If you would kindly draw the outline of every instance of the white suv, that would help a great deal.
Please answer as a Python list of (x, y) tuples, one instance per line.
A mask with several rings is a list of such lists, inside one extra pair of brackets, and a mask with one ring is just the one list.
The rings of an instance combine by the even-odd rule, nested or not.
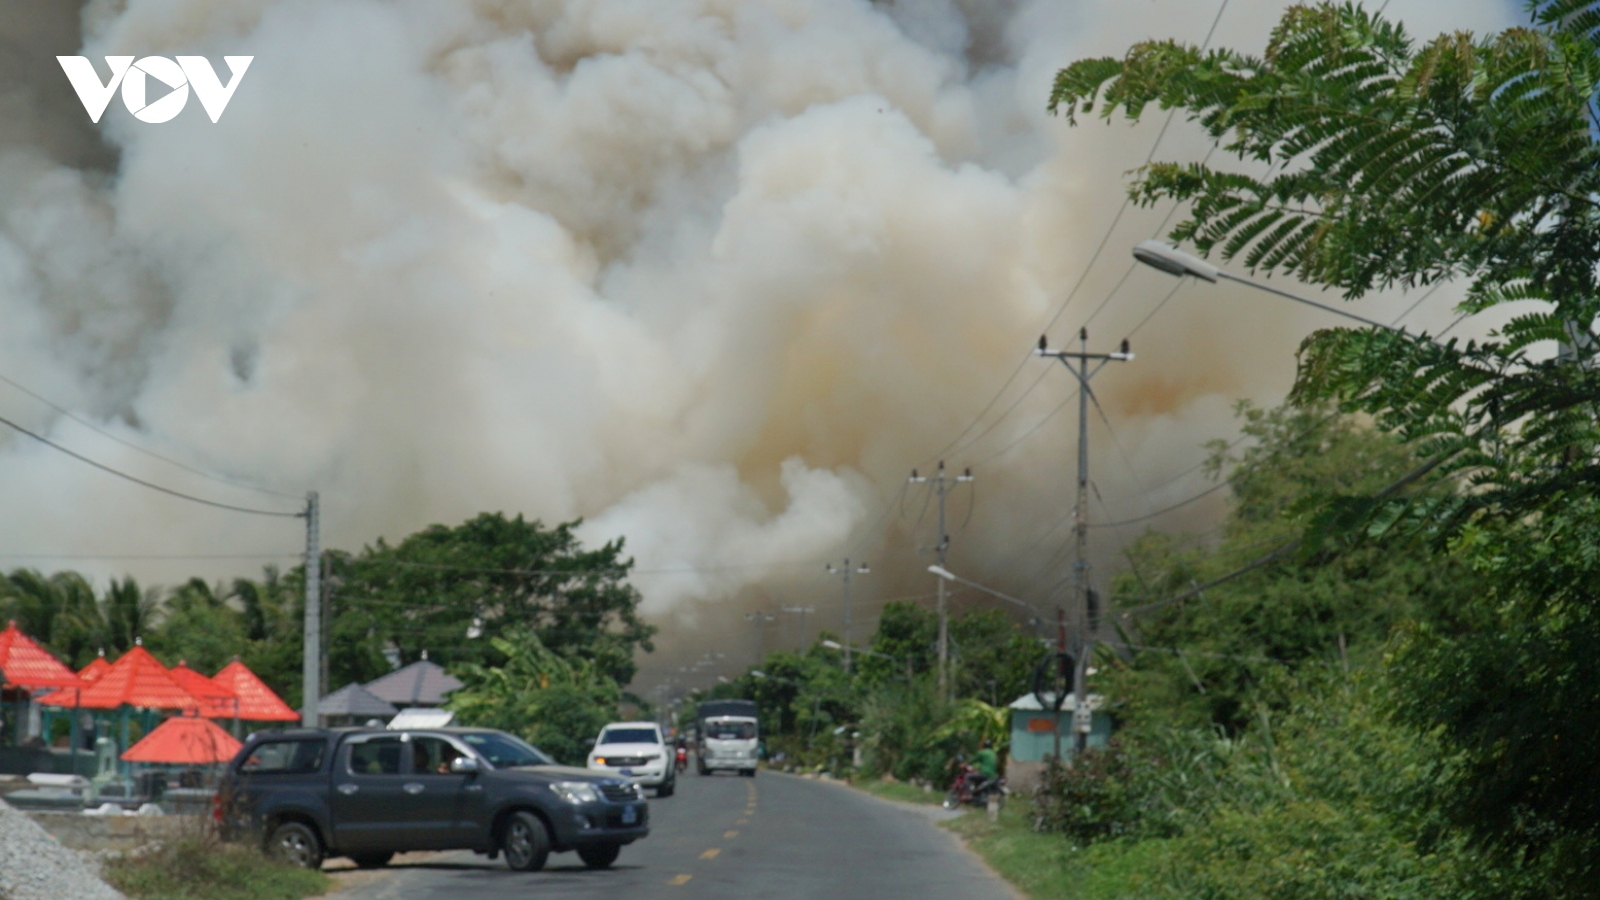
[(588, 756), (587, 768), (594, 771), (624, 777), (643, 787), (654, 787), (657, 797), (669, 797), (675, 790), (675, 757), (655, 722), (618, 722), (604, 727)]

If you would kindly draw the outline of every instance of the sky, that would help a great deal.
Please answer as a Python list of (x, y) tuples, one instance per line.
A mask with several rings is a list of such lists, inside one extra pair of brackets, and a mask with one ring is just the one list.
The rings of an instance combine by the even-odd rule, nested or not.
[[(1045, 110), (1052, 75), (1069, 62), (1164, 37), (1258, 52), (1286, 4), (1269, 0), (461, 0), (14, 0), (0, 13), (0, 416), (79, 456), (11, 431), (0, 435), (0, 568), (77, 569), (100, 581), (130, 573), (149, 585), (258, 574), (264, 564), (294, 565), (305, 535), (294, 514), (318, 491), (324, 545), (348, 550), (492, 510), (557, 523), (581, 518), (586, 542), (625, 537), (646, 616), (663, 630), (637, 684), (710, 679), (802, 637), (793, 607), (812, 606), (805, 628), (843, 629), (843, 586), (824, 564), (871, 564), (850, 586), (858, 639), (887, 600), (931, 598), (938, 508), (910, 470), (974, 470), (948, 497), (949, 569), (1045, 608), (1057, 599), (1070, 533), (1077, 427), (1071, 374), (1030, 354), (1042, 332), (1058, 347), (1086, 326), (1092, 351), (1130, 339), (1137, 358), (1099, 373), (1091, 423), (1092, 522), (1149, 516), (1211, 487), (1198, 468), (1206, 441), (1237, 436), (1231, 405), (1282, 401), (1300, 338), (1330, 317), (1240, 286), (1188, 284), (1134, 265), (1128, 250), (1170, 226), (1169, 209), (1126, 206), (1127, 173), (1148, 159), (1199, 160), (1210, 145), (1182, 116), (1071, 127)], [(166, 124), (138, 122), (117, 97), (96, 125), (73, 93), (55, 55), (114, 56), (207, 56), (255, 57), (217, 123), (195, 102)], [(1515, 25), (1519, 6), (1503, 0), (1392, 0), (1385, 11), (1418, 36)], [(1459, 293), (1376, 295), (1351, 310), (1438, 332)], [(1150, 520), (1160, 528), (1204, 534), (1226, 509), (1222, 491)], [(1091, 558), (1102, 580), (1143, 524), (1096, 530)], [(205, 505), (114, 477), (79, 457), (178, 493), (251, 512)], [(1001, 603), (969, 589), (953, 598), (957, 610)], [(758, 630), (745, 615), (764, 611), (777, 619)]]

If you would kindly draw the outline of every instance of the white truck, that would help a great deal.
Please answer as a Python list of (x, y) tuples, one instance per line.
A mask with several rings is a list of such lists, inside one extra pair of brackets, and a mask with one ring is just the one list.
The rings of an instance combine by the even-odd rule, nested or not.
[(696, 712), (698, 773), (703, 776), (719, 770), (735, 770), (747, 777), (755, 777), (759, 756), (759, 726), (756, 703), (749, 700), (715, 700), (699, 703)]

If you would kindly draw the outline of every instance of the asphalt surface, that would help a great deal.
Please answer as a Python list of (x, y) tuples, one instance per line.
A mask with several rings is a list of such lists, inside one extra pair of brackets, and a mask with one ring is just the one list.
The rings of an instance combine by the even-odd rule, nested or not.
[(883, 801), (847, 786), (763, 771), (754, 780), (733, 775), (681, 776), (675, 796), (651, 800), (651, 835), (625, 848), (612, 869), (588, 871), (574, 853), (553, 854), (544, 871), (529, 874), (509, 871), (503, 863), (467, 852), (407, 854), (381, 872), (331, 872), (342, 885), (332, 896), (340, 900), (389, 900), (430, 897), (470, 900), (532, 895), (563, 898), (670, 897), (680, 894), (697, 900), (775, 898), (915, 898), (919, 900), (966, 900), (1020, 896), (935, 822), (945, 811)]

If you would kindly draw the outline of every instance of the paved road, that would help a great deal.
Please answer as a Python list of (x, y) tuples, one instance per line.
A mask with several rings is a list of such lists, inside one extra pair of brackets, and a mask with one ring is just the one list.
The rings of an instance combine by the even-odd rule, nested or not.
[(335, 874), (349, 883), (334, 896), (343, 900), (399, 900), (403, 898), (442, 897), (457, 900), (535, 895), (542, 897), (671, 897), (680, 892), (697, 900), (777, 898), (914, 898), (918, 900), (966, 900), (1020, 896), (932, 820), (943, 811), (884, 802), (842, 785), (765, 772), (753, 779), (729, 775), (681, 778), (675, 797), (651, 800), (651, 836), (625, 848), (611, 870), (588, 871), (573, 853), (553, 854), (545, 870), (532, 874), (516, 873), (469, 852), (412, 855), (399, 860), (383, 873)]

